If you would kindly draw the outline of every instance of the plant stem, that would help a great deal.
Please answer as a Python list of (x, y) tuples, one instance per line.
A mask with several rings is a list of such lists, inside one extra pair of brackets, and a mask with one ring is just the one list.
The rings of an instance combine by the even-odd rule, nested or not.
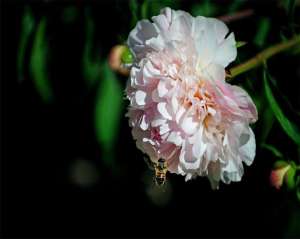
[(264, 63), (269, 58), (298, 44), (300, 44), (300, 35), (297, 35), (297, 36), (289, 40), (282, 43), (277, 44), (270, 47), (257, 54), (257, 55), (243, 63), (234, 67), (230, 69), (230, 75), (229, 80), (232, 78), (236, 77), (236, 76), (252, 69), (259, 66)]
[(236, 14), (229, 15), (225, 15), (218, 17), (218, 19), (226, 23), (232, 22), (238, 20), (244, 19), (244, 18), (252, 16), (254, 14), (254, 10), (252, 9), (245, 9), (247, 10), (243, 10), (235, 13)]

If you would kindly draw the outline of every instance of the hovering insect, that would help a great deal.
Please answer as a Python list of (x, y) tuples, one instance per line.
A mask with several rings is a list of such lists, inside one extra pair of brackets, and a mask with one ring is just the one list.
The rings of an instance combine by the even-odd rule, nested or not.
[(149, 158), (144, 157), (145, 160), (150, 169), (155, 171), (155, 175), (154, 176), (155, 182), (157, 186), (163, 186), (166, 182), (166, 175), (168, 170), (167, 168), (167, 164), (166, 160), (162, 159), (160, 159), (156, 162), (152, 162)]

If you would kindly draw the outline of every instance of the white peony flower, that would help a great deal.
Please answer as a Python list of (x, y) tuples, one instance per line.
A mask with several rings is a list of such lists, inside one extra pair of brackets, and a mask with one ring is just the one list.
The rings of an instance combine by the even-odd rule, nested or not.
[(187, 180), (197, 176), (207, 176), (214, 188), (218, 186), (220, 180), (226, 183), (233, 181), (240, 181), (243, 174), (243, 162), (250, 166), (255, 156), (255, 137), (249, 125), (257, 120), (257, 112), (254, 104), (246, 92), (237, 86), (231, 86), (225, 82), (225, 67), (236, 58), (236, 53), (235, 41), (233, 33), (229, 34), (226, 25), (217, 19), (201, 17), (193, 17), (184, 11), (175, 11), (168, 8), (162, 10), (161, 15), (152, 18), (153, 23), (146, 20), (140, 21), (130, 34), (128, 40), (128, 45), (135, 57), (135, 61), (130, 74), (130, 79), (126, 91), (130, 104), (128, 115), (133, 136), (139, 149), (150, 156), (152, 161), (156, 161), (160, 158), (167, 160), (169, 172), (185, 175)]

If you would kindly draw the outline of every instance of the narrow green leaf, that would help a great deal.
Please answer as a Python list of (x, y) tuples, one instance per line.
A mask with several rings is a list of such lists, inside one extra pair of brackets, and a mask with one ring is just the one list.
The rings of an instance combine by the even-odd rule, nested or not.
[[(121, 115), (123, 106), (123, 101), (122, 94), (123, 96), (122, 88), (114, 72), (112, 72), (110, 68), (106, 62), (102, 66), (101, 77), (102, 75), (100, 84), (96, 98), (95, 107), (95, 123), (96, 137), (105, 152), (111, 152), (111, 150), (114, 150), (116, 140), (118, 136), (119, 124), (121, 119)], [(110, 157), (104, 157), (109, 161)]]
[(283, 0), (283, 6), (285, 9), (288, 17), (291, 22), (293, 20), (294, 12), (296, 4), (296, 0)]
[(46, 24), (46, 20), (47, 19), (43, 18), (38, 25), (37, 28), (36, 34), (34, 38), (31, 56), (30, 61), (30, 72), (36, 88), (38, 92), (44, 101), (48, 103), (53, 99), (53, 94), (50, 85), (48, 77), (47, 67), (47, 63), (48, 49), (47, 40), (45, 34)]
[(144, 0), (144, 1), (141, 6), (141, 18), (144, 19), (148, 19), (149, 4), (149, 0)]
[(137, 0), (130, 0), (129, 3), (129, 7), (131, 14), (131, 28), (133, 28), (136, 24), (139, 18), (138, 16), (139, 14), (138, 15), (139, 10), (138, 8), (138, 4)]
[(23, 17), (22, 20), (20, 39), (18, 50), (17, 62), (18, 76), (19, 81), (23, 81), (24, 67), (24, 62), (25, 52), (27, 48), (29, 40), (29, 38), (33, 31), (35, 23), (34, 18), (31, 11), (29, 7), (26, 7), (24, 11)]
[(271, 23), (269, 19), (264, 17), (263, 19), (262, 17), (258, 24), (258, 29), (254, 39), (254, 44), (255, 44), (260, 47), (264, 46), (265, 43), (269, 32), (270, 31)]
[(242, 47), (248, 43), (244, 41), (237, 41), (236, 44), (237, 49), (238, 48)]
[(280, 124), (286, 134), (298, 145), (300, 145), (300, 137), (299, 130), (296, 125), (295, 125), (287, 119), (280, 107), (275, 99), (271, 89), (269, 85), (267, 73), (265, 70), (263, 74), (264, 84), (264, 88), (266, 96), (271, 108), (273, 111), (276, 118)]
[(273, 153), (276, 157), (281, 158), (283, 158), (283, 154), (273, 145), (264, 143), (260, 145), (262, 146), (261, 147), (266, 149)]
[(299, 202), (300, 202), (300, 176), (299, 173), (296, 179), (296, 187), (297, 187), (296, 191), (296, 195)]
[(93, 48), (93, 41), (95, 26), (94, 28), (94, 23), (89, 14), (87, 12), (86, 14), (86, 37), (83, 55), (83, 59), (82, 66), (84, 78), (89, 82), (87, 83), (91, 86), (94, 85), (97, 80), (99, 79), (100, 75), (101, 68), (100, 63), (100, 55), (96, 55), (96, 57), (93, 57), (93, 53), (96, 51)]

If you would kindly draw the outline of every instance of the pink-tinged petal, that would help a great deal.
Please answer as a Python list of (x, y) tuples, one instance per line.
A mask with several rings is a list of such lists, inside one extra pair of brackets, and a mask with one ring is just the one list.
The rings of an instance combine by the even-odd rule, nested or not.
[(176, 115), (176, 122), (179, 124), (183, 115), (184, 115), (186, 111), (185, 107), (181, 106), (177, 112)]
[(165, 124), (160, 125), (159, 130), (160, 135), (163, 135), (170, 131), (169, 125), (167, 123), (163, 123)]
[(142, 118), (140, 125), (140, 128), (143, 130), (147, 130), (149, 126), (149, 122), (147, 122), (146, 117), (146, 115), (143, 115)]
[(171, 132), (167, 140), (167, 141), (176, 145), (177, 146), (181, 146), (182, 142), (183, 142), (183, 138), (180, 136), (180, 132)]
[(167, 109), (167, 103), (165, 102), (160, 102), (159, 104), (158, 102), (157, 108), (159, 113), (165, 118), (169, 120), (172, 120), (172, 118)]
[(176, 97), (172, 97), (171, 102), (172, 110), (173, 114), (177, 114), (176, 113), (178, 109), (179, 103), (178, 104), (178, 99)]
[(157, 127), (166, 123), (166, 121), (168, 120), (164, 119), (158, 118), (160, 119), (156, 119), (151, 122), (151, 126), (153, 127)]
[(246, 91), (245, 91), (241, 88), (237, 86), (230, 86), (233, 91), (233, 93), (237, 103), (238, 103), (240, 109), (244, 111), (249, 119), (250, 122), (254, 122), (258, 119), (258, 115), (256, 107), (252, 100)]
[(162, 81), (159, 81), (157, 88), (158, 92), (158, 96), (160, 97), (164, 97), (168, 92), (168, 90), (166, 86), (166, 83), (165, 82), (161, 80)]

